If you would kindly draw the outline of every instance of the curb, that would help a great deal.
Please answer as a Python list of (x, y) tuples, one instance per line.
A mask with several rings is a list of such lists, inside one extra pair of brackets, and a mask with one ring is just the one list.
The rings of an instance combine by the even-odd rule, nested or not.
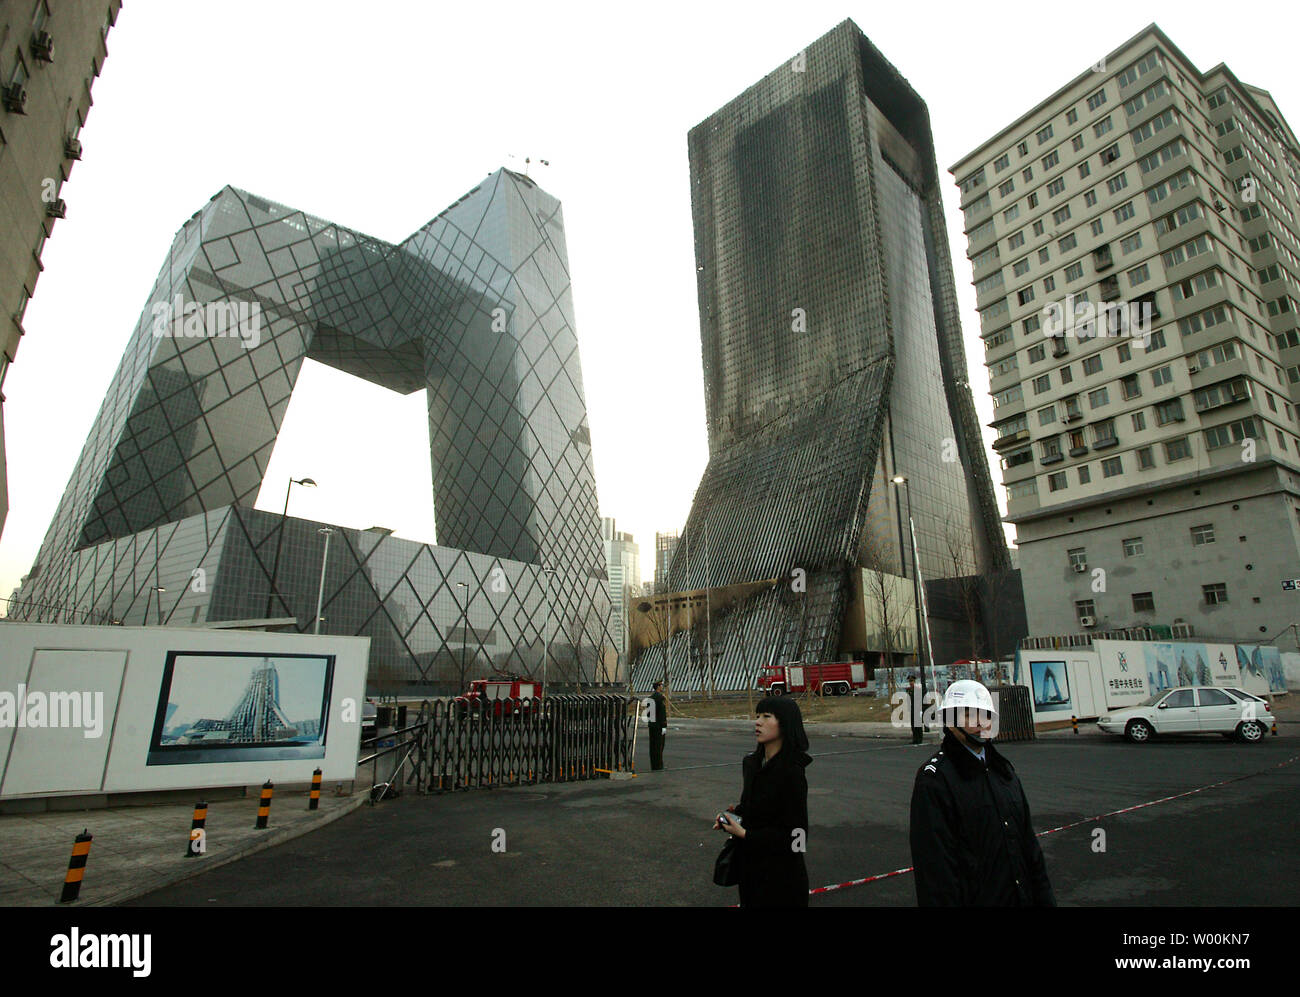
[(367, 793), (356, 792), (353, 800), (334, 809), (315, 820), (305, 820), (293, 826), (273, 829), (271, 834), (261, 837), (208, 862), (199, 862), (197, 867), (188, 866), (161, 873), (150, 872), (143, 876), (148, 882), (127, 887), (95, 899), (53, 906), (69, 909), (87, 907), (114, 906), (146, 894), (178, 883), (288, 841), (328, 825), (366, 804), (370, 798)]

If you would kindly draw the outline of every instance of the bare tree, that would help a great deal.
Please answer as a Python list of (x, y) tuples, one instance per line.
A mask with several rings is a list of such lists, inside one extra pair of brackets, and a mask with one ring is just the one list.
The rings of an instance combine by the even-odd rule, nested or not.
[(984, 646), (980, 594), (980, 577), (976, 572), (970, 538), (963, 536), (950, 519), (946, 524), (944, 540), (951, 566), (951, 583), (957, 586), (961, 609), (968, 626), (969, 642), (969, 658), (974, 664), (974, 678), (981, 680), (978, 663)]
[[(906, 633), (909, 627), (914, 631), (916, 610), (913, 585), (892, 570), (899, 565), (895, 551), (869, 535), (861, 545), (862, 566), (865, 571), (863, 586), (864, 612), (868, 625), (875, 624), (875, 630), (866, 634), (869, 652), (873, 642), (888, 663), (887, 681), (890, 697), (894, 695), (894, 656), (896, 652), (906, 650)], [(912, 649), (919, 663), (919, 634), (914, 634)]]

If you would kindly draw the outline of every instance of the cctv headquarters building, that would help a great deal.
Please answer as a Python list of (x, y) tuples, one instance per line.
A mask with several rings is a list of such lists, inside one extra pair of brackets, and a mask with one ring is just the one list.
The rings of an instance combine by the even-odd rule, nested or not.
[[(323, 574), (322, 633), (371, 637), (370, 689), (449, 691), (469, 673), (540, 673), (545, 647), (550, 680), (592, 682), (618, 680), (592, 460), (560, 204), (525, 176), (500, 169), (396, 246), (227, 186), (189, 220), (175, 237), (36, 559), (11, 602), (10, 618), (46, 622), (201, 625), (224, 621), (279, 620), (288, 629), (311, 632)], [(252, 509), (305, 357), (402, 393), (426, 390), (437, 546), (407, 541), (380, 531), (335, 527)], [(257, 335), (187, 326), (222, 315), (259, 319)], [(323, 540), (333, 540), (322, 572)]]

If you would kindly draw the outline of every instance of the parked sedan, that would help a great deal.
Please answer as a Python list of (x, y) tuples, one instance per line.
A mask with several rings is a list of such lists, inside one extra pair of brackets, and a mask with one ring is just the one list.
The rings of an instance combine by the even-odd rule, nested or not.
[(1270, 707), (1266, 701), (1234, 688), (1196, 686), (1180, 688), (1158, 694), (1137, 705), (1103, 715), (1097, 722), (1098, 728), (1108, 733), (1121, 734), (1136, 743), (1146, 742), (1155, 734), (1178, 733), (1216, 733), (1250, 742), (1260, 741), (1267, 733), (1272, 721)]

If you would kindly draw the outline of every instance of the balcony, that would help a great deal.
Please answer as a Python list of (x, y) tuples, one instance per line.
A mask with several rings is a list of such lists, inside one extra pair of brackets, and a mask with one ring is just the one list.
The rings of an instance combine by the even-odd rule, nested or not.
[(1113, 266), (1113, 260), (1109, 244), (1105, 244), (1093, 250), (1094, 264), (1095, 269), (1099, 272)]
[(1100, 450), (1112, 447), (1118, 445), (1118, 439), (1114, 436), (1109, 436), (1094, 440), (1093, 447), (1094, 450)]
[(1071, 447), (1068, 452), (1069, 456), (1072, 458), (1082, 457), (1088, 453), (1088, 447), (1085, 445), (1081, 445), (1076, 447)]
[(1025, 429), (997, 438), (992, 444), (993, 449), (1000, 452), (1006, 448), (1027, 441), (1030, 437), (1028, 429)]
[(1040, 457), (1040, 464), (1045, 466), (1058, 463), (1064, 460), (1064, 455), (1058, 451)]
[(1119, 277), (1115, 275), (1111, 275), (1104, 278), (1100, 283), (1100, 295), (1103, 301), (1113, 301), (1119, 299), (1120, 295)]
[(1080, 410), (1074, 409), (1067, 409), (1062, 416), (1062, 423), (1070, 423), (1082, 419), (1082, 414)]
[(1069, 352), (1068, 344), (1066, 339), (1062, 337), (1053, 338), (1052, 354), (1053, 358), (1061, 358), (1067, 356)]

